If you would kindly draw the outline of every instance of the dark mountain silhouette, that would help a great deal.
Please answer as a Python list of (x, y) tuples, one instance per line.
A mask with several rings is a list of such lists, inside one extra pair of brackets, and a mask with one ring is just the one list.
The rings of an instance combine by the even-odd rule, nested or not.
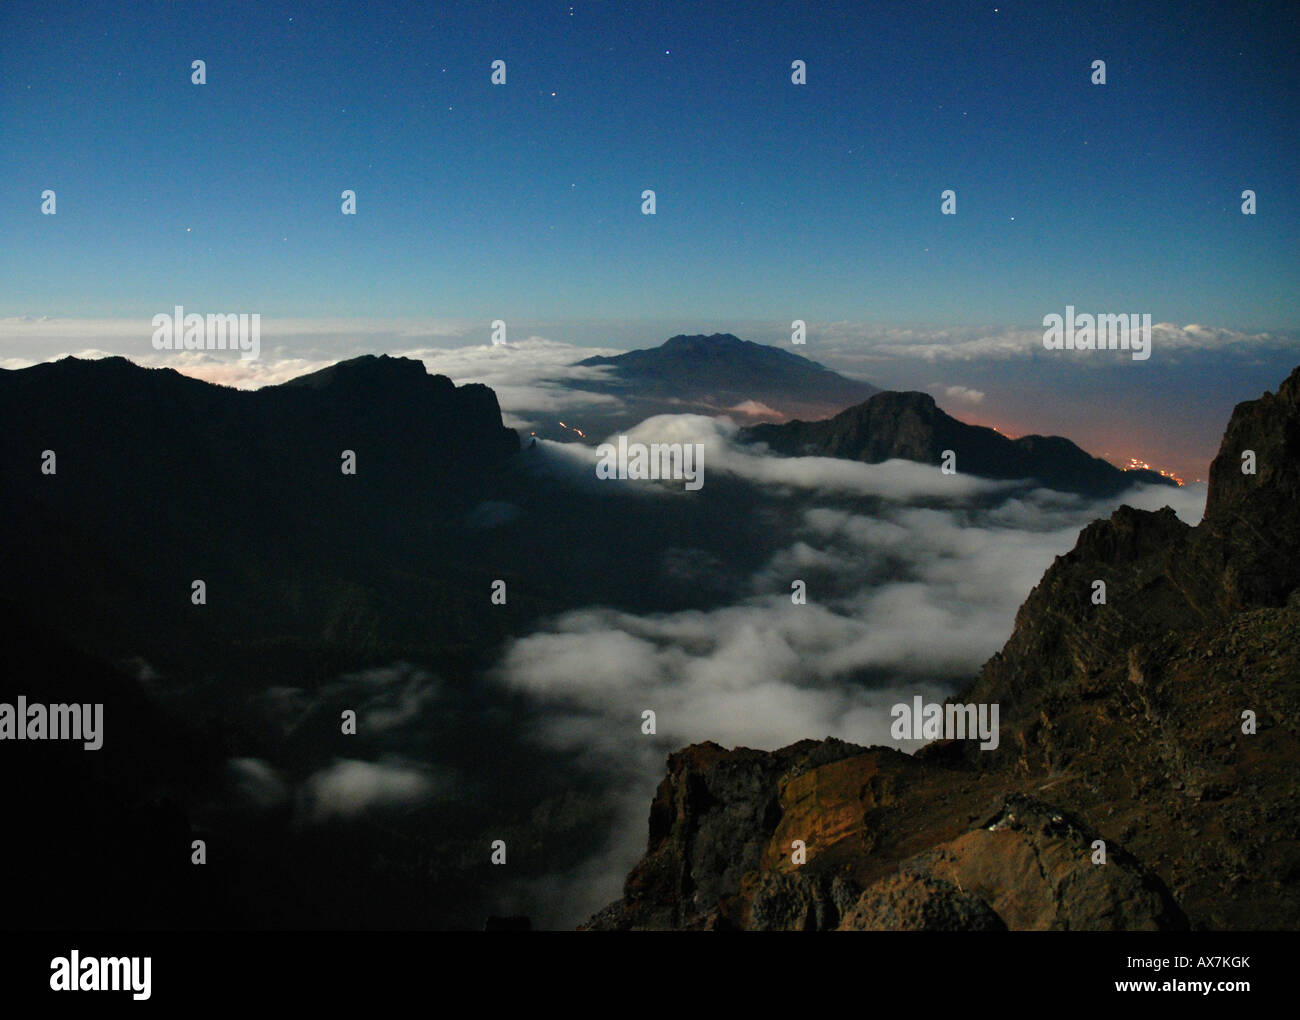
[(772, 451), (783, 454), (838, 457), (872, 463), (898, 458), (939, 465), (945, 449), (954, 451), (956, 470), (992, 479), (1032, 479), (1049, 488), (1095, 496), (1117, 495), (1136, 483), (1177, 486), (1176, 482), (1151, 470), (1122, 470), (1086, 452), (1063, 437), (1031, 435), (1012, 440), (990, 428), (965, 424), (940, 410), (931, 396), (921, 392), (883, 392), (826, 420), (754, 425), (742, 431), (742, 440), (765, 443)]
[[(8, 651), (0, 699), (104, 701), (104, 750), (4, 741), (0, 751), (24, 785), (10, 798), (25, 831), (4, 844), (3, 864), (25, 884), (0, 920), (3, 926), (482, 927), (492, 872), (471, 866), (494, 833), (516, 834), (503, 822), (548, 809), (550, 798), (579, 784), (571, 769), (561, 781), (544, 755), (522, 746), (510, 698), (481, 683), (481, 670), (505, 637), (556, 607), (548, 578), (600, 569), (574, 549), (583, 517), (521, 468), (517, 434), (503, 426), (493, 391), (428, 375), (419, 361), (365, 356), (279, 386), (247, 393), (119, 359), (63, 361), (0, 373), (0, 563), (0, 634)], [(401, 815), (304, 824), (300, 798), (310, 777), (340, 760), (381, 761), (397, 752), (469, 779)], [(377, 687), (340, 684), (340, 675), (417, 661), (438, 701), (400, 741), (389, 730), (367, 733), (365, 709)], [(488, 499), (515, 501), (527, 521), (531, 493), (566, 510), (553, 529), (565, 547), (540, 549), (524, 523), (485, 528), (472, 512)], [(253, 758), (275, 768), (294, 796), (276, 808), (250, 806), (227, 765), (231, 758)], [(607, 828), (607, 819), (584, 806), (556, 813), (562, 825), (584, 824), (556, 843), (582, 846)], [(498, 576), (510, 581), (509, 605), (489, 606), (489, 584)], [(340, 711), (351, 707), (362, 717), (358, 736), (340, 735)], [(208, 839), (209, 864), (190, 865), (190, 839)], [(535, 854), (521, 869), (560, 868), (557, 852)], [(294, 692), (291, 715), (265, 708), (278, 692)], [(206, 605), (191, 603), (192, 580), (206, 581)], [(341, 473), (343, 450), (356, 452), (357, 474)], [(56, 453), (56, 473), (41, 473), (44, 450)]]
[[(676, 752), (651, 807), (648, 853), (627, 878), (624, 897), (588, 922), (591, 928), (968, 929), (1295, 929), (1300, 918), (1300, 743), (1300, 372), (1298, 367), (1276, 392), (1236, 406), (1211, 471), (1206, 514), (1197, 527), (1185, 526), (1168, 508), (1150, 513), (1125, 506), (1083, 530), (1073, 551), (1058, 558), (1020, 608), (1011, 638), (953, 703), (1000, 705), (1000, 744), (985, 752), (970, 740), (936, 741), (910, 757), (895, 749), (808, 740), (771, 753), (701, 744)], [(795, 839), (806, 842), (807, 863), (795, 865), (790, 848)], [(1098, 579), (1107, 584), (1104, 604), (1092, 601)]]
[(660, 413), (697, 413), (713, 415), (729, 412), (743, 420), (783, 420), (791, 416), (823, 417), (864, 399), (878, 390), (868, 383), (845, 377), (800, 355), (771, 346), (741, 340), (730, 333), (708, 335), (676, 335), (656, 348), (636, 350), (612, 357), (598, 356), (579, 361), (580, 366), (608, 368), (610, 379), (567, 383), (572, 388), (615, 395), (627, 405), (627, 410), (616, 417), (585, 411), (590, 435), (599, 416), (602, 428), (621, 427)]
[[(540, 447), (523, 452), (486, 387), (453, 385), (411, 360), (367, 356), (255, 393), (227, 388), (120, 359), (64, 360), (0, 374), (0, 590), (10, 666), (0, 685), (0, 703), (25, 696), (106, 701), (106, 750), (92, 753), (62, 745), (0, 743), (26, 790), (14, 797), (22, 815), (51, 834), (12, 839), (6, 846), (5, 871), (30, 883), (0, 925), (41, 925), (41, 890), (58, 882), (70, 891), (47, 897), (49, 924), (345, 928), (482, 928), (486, 917), (499, 914), (500, 875), (480, 852), (498, 837), (533, 849), (512, 859), (511, 881), (542, 879), (597, 851), (614, 820), (603, 796), (605, 777), (526, 738), (543, 724), (526, 698), (490, 677), (506, 638), (534, 632), (540, 619), (596, 602), (642, 613), (711, 605), (731, 594), (789, 533), (745, 514), (756, 493), (737, 480), (711, 479), (706, 498), (674, 500), (672, 512), (633, 486), (598, 485)], [(438, 794), (414, 805), (319, 821), (310, 813), (311, 781), (343, 760), (382, 764), (394, 756), (415, 771), (427, 769)], [(289, 798), (271, 809), (251, 803), (229, 759), (255, 759), (280, 776)], [(71, 853), (93, 861), (75, 871), (102, 894), (80, 897), (66, 884)], [(209, 839), (210, 864), (189, 865), (190, 838)], [(341, 710), (357, 709), (362, 724), (354, 737), (339, 733)], [(155, 873), (133, 913), (129, 884)], [(508, 604), (488, 601), (496, 578), (508, 582)], [(340, 472), (343, 450), (356, 451), (357, 475)], [(191, 600), (194, 579), (206, 581), (206, 605)], [(681, 569), (708, 550), (708, 571)], [(45, 449), (56, 454), (56, 473), (41, 472)], [(374, 698), (401, 695), (382, 710)]]
[[(502, 424), (494, 393), (484, 386), (457, 387), (413, 361), (367, 355), (286, 384), (249, 392), (211, 385), (166, 369), (146, 369), (119, 357), (90, 361), (71, 358), (0, 374), (0, 429), (7, 440), (0, 470), (8, 523), (0, 542), (8, 565), (0, 593), (38, 605), (56, 606), (80, 638), (111, 657), (169, 646), (175, 662), (190, 665), (228, 656), (227, 633), (255, 644), (305, 632), (364, 654), (385, 618), (415, 624), (449, 594), (411, 576), (406, 558), (417, 554), (447, 586), (464, 582), (473, 565), (442, 553), (438, 528), (462, 516), (519, 449), (518, 436)], [(209, 598), (199, 619), (188, 595), (194, 578), (207, 582)], [(357, 474), (342, 474), (344, 450), (356, 453)], [(54, 475), (41, 472), (46, 449), (56, 456)]]
[[(111, 662), (143, 655), (161, 673), (233, 675), (249, 687), (289, 674), (317, 679), (376, 662), (432, 658), (461, 673), (490, 659), (502, 639), (546, 615), (596, 601), (641, 612), (707, 605), (736, 583), (728, 573), (705, 586), (663, 566), (680, 559), (679, 548), (704, 549), (742, 576), (760, 565), (775, 532), (756, 521), (736, 524), (755, 495), (740, 481), (711, 478), (707, 498), (678, 501), (670, 515), (628, 488), (574, 484), (569, 470), (537, 470), (544, 449), (520, 450), (517, 433), (503, 425), (494, 393), (481, 385), (455, 386), (414, 360), (366, 355), (260, 391), (243, 391), (202, 382), (169, 369), (146, 369), (121, 358), (61, 361), (0, 373), (0, 482), (6, 497), (0, 504), (0, 594), (32, 606), (70, 638)], [(508, 604), (483, 609), (495, 579), (508, 582)], [(192, 581), (207, 583), (207, 605), (191, 604)], [(342, 453), (356, 453), (356, 475), (342, 474)], [(46, 449), (57, 456), (55, 474), (41, 472)]]

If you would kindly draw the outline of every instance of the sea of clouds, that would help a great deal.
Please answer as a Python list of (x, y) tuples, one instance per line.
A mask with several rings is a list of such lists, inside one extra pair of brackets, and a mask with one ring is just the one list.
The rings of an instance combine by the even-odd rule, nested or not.
[[(639, 615), (596, 605), (564, 613), (506, 647), (493, 680), (532, 699), (542, 710), (529, 738), (580, 761), (606, 779), (606, 791), (619, 820), (601, 852), (576, 863), (571, 872), (514, 889), (514, 907), (560, 924), (573, 925), (619, 895), (625, 874), (644, 851), (648, 808), (669, 752), (700, 740), (771, 750), (805, 738), (837, 737), (851, 742), (915, 749), (890, 738), (891, 707), (918, 694), (935, 701), (954, 693), (1009, 637), (1017, 610), (1054, 558), (1072, 548), (1082, 527), (1124, 503), (1147, 510), (1169, 505), (1190, 525), (1201, 519), (1205, 488), (1139, 486), (1114, 499), (1100, 500), (941, 472), (935, 467), (900, 461), (874, 465), (818, 457), (779, 458), (736, 442), (736, 427), (729, 421), (682, 415), (651, 419), (629, 434), (631, 441), (704, 442), (707, 480), (730, 474), (757, 483), (797, 523), (793, 542), (775, 550), (730, 601), (713, 609)], [(556, 471), (594, 472), (595, 451), (569, 444), (545, 444)], [(792, 604), (790, 579), (807, 580), (808, 604)], [(656, 712), (656, 735), (641, 733), (642, 712)], [(670, 491), (666, 486), (623, 481), (650, 492)]]
[[(873, 465), (822, 457), (778, 457), (738, 441), (738, 426), (727, 418), (675, 415), (650, 419), (628, 433), (629, 441), (701, 443), (705, 450), (705, 488), (728, 477), (756, 488), (767, 511), (781, 515), (791, 539), (770, 550), (764, 563), (713, 608), (641, 615), (597, 604), (560, 614), (506, 645), (484, 682), (525, 699), (531, 714), (519, 737), (597, 777), (615, 820), (601, 848), (542, 881), (518, 881), (503, 888), (499, 912), (531, 914), (542, 925), (572, 926), (620, 894), (625, 874), (644, 851), (648, 807), (670, 751), (700, 740), (772, 750), (800, 739), (832, 736), (861, 744), (889, 744), (890, 706), (918, 695), (934, 701), (954, 693), (1009, 636), (1017, 609), (1054, 558), (1072, 548), (1082, 527), (1124, 503), (1151, 510), (1168, 504), (1190, 525), (1200, 520), (1205, 486), (1136, 488), (1113, 499), (1098, 500), (964, 475), (943, 475), (936, 467), (901, 461)], [(250, 804), (291, 804), (305, 825), (462, 792), (473, 778), (448, 771), (425, 736), (437, 727), (439, 680), (403, 666), (339, 679), (335, 689), (309, 694), (290, 687), (266, 692), (261, 709), (287, 726), (337, 703), (361, 704), (372, 739), (357, 757), (334, 759), (292, 779), (256, 758), (231, 761), (235, 786)], [(422, 327), (395, 328), (383, 341), (387, 352), (421, 359), (429, 371), (493, 386), (509, 424), (521, 428), (562, 408), (608, 405), (617, 398), (574, 389), (607, 371), (575, 365), (581, 358), (615, 349), (579, 347), (534, 335), (503, 346), (467, 342), (464, 328), (451, 324), (438, 332)], [(906, 358), (928, 366), (1016, 356), (1033, 347), (1033, 332), (1004, 334), (864, 332), (843, 325), (828, 329), (818, 357), (841, 368)], [(255, 363), (182, 352), (136, 359), (246, 389), (279, 382), (338, 361), (339, 353), (313, 333), (313, 344), (264, 345), (269, 355)], [(532, 467), (592, 490), (613, 484), (663, 501), (663, 513), (688, 495), (660, 483), (597, 482), (595, 448), (542, 441)], [(1270, 346), (1274, 337), (1237, 337), (1190, 326), (1160, 328), (1157, 343), (1191, 352), (1215, 344)], [(668, 549), (663, 570), (679, 575), (712, 569), (709, 550)], [(959, 376), (926, 385), (943, 400), (968, 407), (982, 404), (984, 392), (962, 384)], [(471, 526), (488, 529), (516, 518), (518, 507), (496, 503), (476, 509)], [(791, 579), (807, 581), (807, 605), (791, 603)], [(657, 733), (641, 733), (642, 712), (656, 712)], [(5, 359), (5, 368), (45, 359), (21, 356)], [(84, 356), (106, 352), (68, 344)], [(28, 332), (62, 336), (49, 325)]]

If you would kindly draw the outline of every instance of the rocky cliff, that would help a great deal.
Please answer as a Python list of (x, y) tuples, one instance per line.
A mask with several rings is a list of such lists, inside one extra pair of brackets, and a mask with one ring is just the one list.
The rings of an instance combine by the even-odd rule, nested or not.
[[(1300, 925), (1300, 777), (1297, 732), (1300, 701), (1300, 367), (1276, 392), (1236, 407), (1212, 468), (1206, 514), (1198, 527), (1187, 527), (1168, 509), (1150, 513), (1126, 507), (1083, 530), (1073, 551), (1057, 559), (1021, 607), (1010, 639), (954, 702), (1000, 704), (1001, 740), (997, 750), (981, 751), (975, 741), (938, 741), (911, 757), (891, 748), (807, 740), (772, 753), (697, 744), (672, 755), (652, 806), (647, 854), (626, 880), (624, 897), (589, 921), (587, 928), (825, 929), (1279, 929)], [(1105, 604), (1095, 603), (1096, 581), (1105, 581)], [(796, 840), (806, 845), (806, 861), (797, 863)]]

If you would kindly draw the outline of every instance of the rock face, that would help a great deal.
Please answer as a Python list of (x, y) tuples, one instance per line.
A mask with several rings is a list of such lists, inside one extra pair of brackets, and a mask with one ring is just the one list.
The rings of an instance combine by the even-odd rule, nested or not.
[(1104, 867), (1094, 860), (1097, 835), (1058, 809), (1024, 794), (1012, 794), (987, 823), (902, 864), (907, 883), (900, 888), (878, 883), (862, 900), (844, 927), (882, 927), (891, 919), (890, 910), (898, 910), (897, 920), (906, 922), (917, 890), (925, 890), (918, 911), (928, 927), (938, 928), (953, 921), (960, 928), (997, 927), (1037, 930), (1156, 930), (1186, 928), (1186, 919), (1163, 883), (1118, 847), (1109, 847)]
[[(1001, 742), (996, 751), (980, 751), (974, 741), (939, 741), (911, 756), (886, 748), (807, 740), (771, 753), (698, 744), (673, 754), (652, 808), (649, 852), (627, 879), (624, 898), (588, 921), (588, 928), (904, 929), (917, 930), (1086, 929), (1101, 930), (1274, 929), (1300, 926), (1300, 742), (1300, 372), (1297, 368), (1277, 391), (1236, 407), (1212, 470), (1206, 516), (1198, 527), (1186, 527), (1168, 509), (1150, 513), (1126, 507), (1084, 529), (1074, 549), (1054, 562), (1018, 612), (1014, 633), (955, 702), (1000, 704)], [(1106, 604), (1092, 605), (1095, 580), (1106, 581)], [(1244, 452), (1253, 450), (1255, 474), (1242, 470)], [(796, 839), (806, 845), (806, 863), (795, 861)]]
[(923, 873), (909, 872), (877, 882), (846, 915), (842, 926), (844, 930), (961, 931), (1006, 931), (1007, 925), (982, 898), (965, 892), (958, 884)]
[(920, 392), (881, 392), (827, 420), (755, 425), (742, 431), (742, 439), (764, 443), (775, 452), (790, 455), (828, 456), (876, 463), (897, 458), (932, 464), (939, 464), (945, 449), (955, 452), (957, 470), (992, 479), (1032, 479), (1056, 489), (1090, 495), (1115, 495), (1137, 482), (1173, 486), (1175, 481), (1148, 470), (1125, 471), (1089, 454), (1064, 437), (1030, 435), (1012, 440), (989, 428), (966, 424), (942, 412), (930, 395)]
[(739, 749), (731, 752), (713, 743), (695, 745), (669, 757), (667, 778), (661, 783), (651, 807), (648, 854), (627, 879), (627, 898), (637, 905), (634, 922), (625, 917), (610, 918), (612, 926), (677, 927), (707, 928), (736, 926), (723, 902), (745, 875), (759, 867), (781, 815), (780, 780), (862, 752), (862, 747), (828, 739), (823, 742), (805, 741), (773, 753)]

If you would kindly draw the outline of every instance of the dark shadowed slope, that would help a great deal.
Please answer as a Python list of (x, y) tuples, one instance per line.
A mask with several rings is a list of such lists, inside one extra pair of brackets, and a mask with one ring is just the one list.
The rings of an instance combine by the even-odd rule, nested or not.
[[(35, 606), (57, 608), (64, 625), (109, 656), (154, 650), (191, 667), (226, 654), (232, 634), (255, 645), (305, 633), (352, 652), (382, 654), (380, 631), (413, 633), (441, 604), (459, 601), (454, 588), (477, 574), (452, 539), (453, 528), (520, 448), (516, 433), (503, 426), (493, 391), (428, 375), (417, 361), (366, 356), (287, 384), (250, 392), (208, 384), (167, 369), (146, 369), (120, 358), (86, 361), (71, 358), (0, 374), (0, 487), (5, 493), (1, 547), (6, 565), (0, 593)], [(198, 615), (188, 595), (195, 578), (207, 582), (209, 600)], [(345, 450), (356, 456), (356, 474), (343, 473)], [(411, 562), (424, 566), (428, 578), (412, 577)], [(45, 451), (52, 451), (54, 472), (45, 471)], [(452, 634), (465, 625), (448, 620), (444, 624)]]

